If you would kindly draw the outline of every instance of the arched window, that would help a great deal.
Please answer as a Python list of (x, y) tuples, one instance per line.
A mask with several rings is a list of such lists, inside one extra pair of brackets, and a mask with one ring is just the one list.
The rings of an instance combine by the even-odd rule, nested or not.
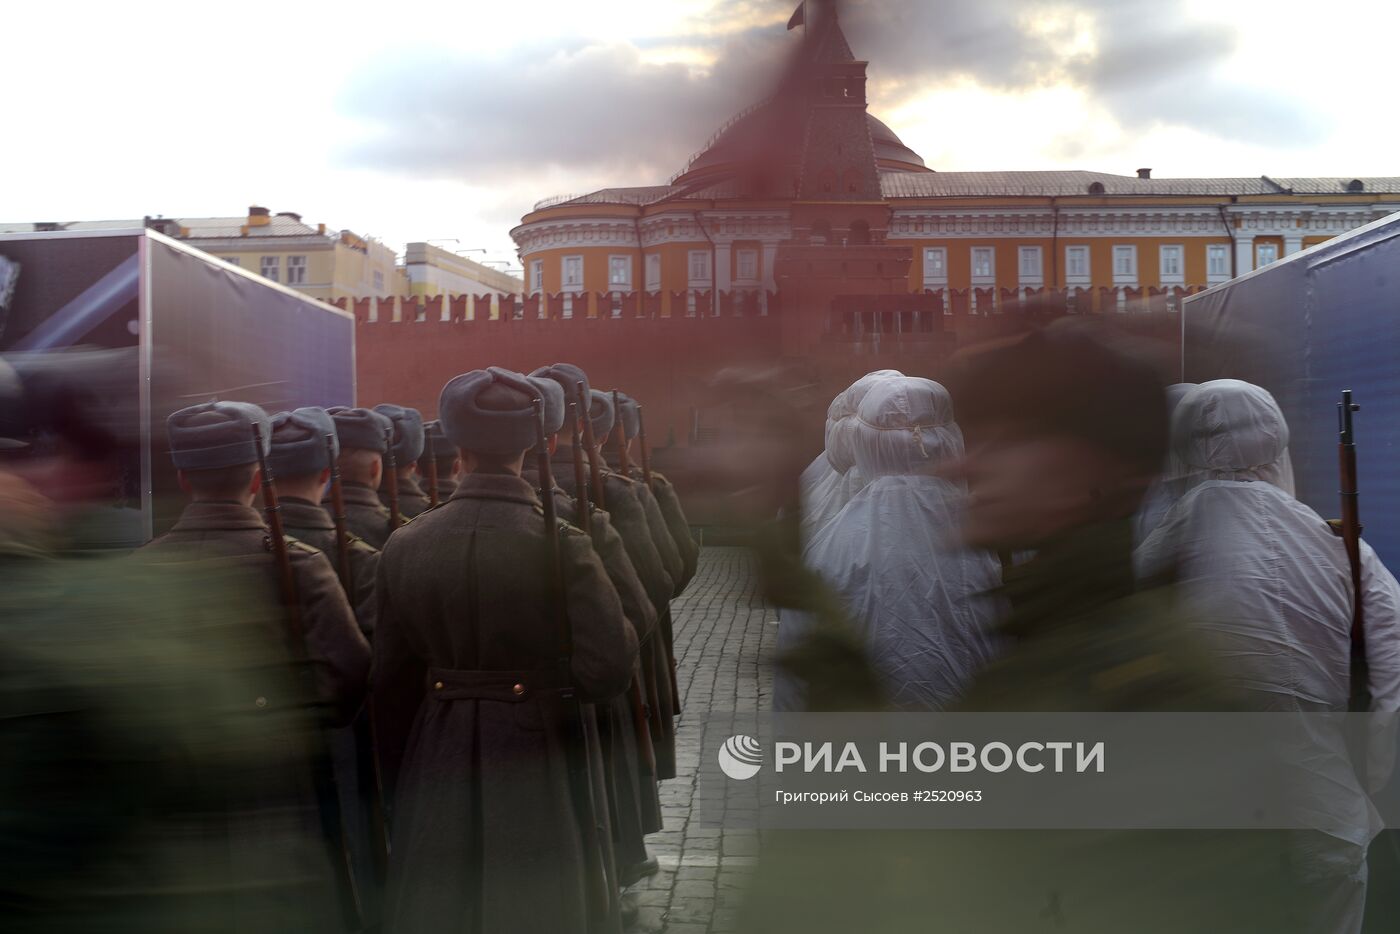
[(813, 223), (811, 228), (810, 239), (813, 244), (825, 244), (830, 242), (831, 234), (831, 227), (829, 222), (824, 219), (819, 219)]
[(1101, 182), (1095, 181), (1088, 186), (1088, 193), (1092, 195), (1103, 195), (1105, 192), (1105, 187)]
[(849, 230), (849, 243), (859, 245), (865, 245), (870, 243), (870, 231), (869, 224), (863, 220), (856, 220), (851, 223)]
[(1346, 189), (1349, 192), (1362, 192), (1366, 189), (1363, 181), (1359, 179), (1353, 179), (1347, 184)]
[(819, 175), (819, 187), (822, 192), (829, 193), (835, 191), (837, 178), (836, 172), (830, 168), (826, 168), (821, 171)]
[(845, 185), (845, 190), (849, 193), (856, 193), (860, 192), (861, 180), (860, 172), (856, 168), (851, 168), (846, 170), (844, 177)]

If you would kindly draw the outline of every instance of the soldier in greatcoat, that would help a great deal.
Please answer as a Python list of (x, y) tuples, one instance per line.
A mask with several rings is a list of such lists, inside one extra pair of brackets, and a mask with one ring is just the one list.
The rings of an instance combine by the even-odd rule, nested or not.
[[(683, 573), (677, 589), (683, 591), (697, 571), (700, 546), (692, 534), (674, 484), (660, 471), (651, 469), (649, 489), (654, 495), (683, 562)], [(635, 480), (646, 482), (641, 464), (637, 461), (634, 441), (638, 436), (641, 424), (640, 405), (627, 394), (618, 392), (621, 409), (620, 416), (631, 464), (630, 476)]]
[[(187, 407), (171, 415), (166, 426), (180, 485), (192, 499), (172, 529), (137, 552), (140, 563), (189, 574), (204, 574), (217, 567), (246, 578), (241, 592), (249, 607), (276, 606), (279, 588), (272, 541), (262, 513), (252, 505), (262, 483), (254, 427), (265, 451), (269, 435), (269, 419), (258, 406), (236, 402), (214, 402)], [(342, 727), (351, 721), (365, 698), (370, 652), (331, 564), (319, 550), (288, 538), (288, 553), (301, 630), (299, 645), (290, 617), (284, 612), (254, 614), (253, 618), (289, 647), (283, 676), (255, 698), (247, 698), (248, 714), (284, 717), (289, 709), (315, 710), (322, 726)], [(304, 899), (317, 899), (319, 889), (306, 888), (305, 880), (326, 879), (324, 890), (345, 903), (351, 898), (335, 790), (317, 782), (325, 743), (289, 729), (283, 742), (293, 759), (302, 759), (305, 777), (290, 777), (281, 794), (248, 793), (248, 827), (233, 858), (243, 864), (239, 876), (259, 870), (281, 888), (284, 910), (297, 917)], [(272, 908), (253, 928), (270, 930), (285, 929)], [(333, 901), (328, 908), (327, 925), (333, 928), (338, 917)], [(286, 808), (286, 795), (295, 795), (299, 808)], [(315, 828), (327, 835), (314, 846)], [(328, 822), (324, 815), (334, 812), (338, 819)], [(283, 850), (274, 842), (280, 839), (288, 841)]]
[[(384, 456), (388, 449), (387, 435), (393, 428), (388, 418), (370, 409), (338, 406), (327, 410), (335, 424), (340, 450), (339, 463), (347, 523), (350, 530), (373, 547), (382, 548), (392, 530), (389, 510), (379, 500), (378, 491), (384, 475)], [(329, 497), (321, 501), (324, 509), (331, 510)]]
[[(347, 530), (342, 564), (333, 517), (319, 505), (339, 454), (334, 422), (323, 408), (306, 407), (273, 415), (268, 464), (276, 479), (284, 532), (325, 554), (339, 574), (348, 571), (348, 580), (341, 579), (365, 639), (373, 640), (377, 607), (374, 591), (380, 553)], [(363, 710), (350, 726), (331, 732), (329, 740), (352, 871), (365, 919), (378, 918), (380, 884), (375, 868), (382, 865), (383, 817), (379, 799), (369, 714)]]
[[(634, 686), (600, 710), (600, 724), (608, 774), (610, 811), (620, 883), (625, 887), (657, 869), (656, 861), (646, 853), (644, 835), (661, 830), (661, 815), (643, 672), (640, 665), (634, 673)], [(591, 532), (593, 543), (621, 600), (623, 609), (636, 634), (642, 658), (654, 650), (650, 642), (658, 636), (656, 613), (626, 551), (624, 544), (605, 511), (584, 501), (590, 513), (586, 528)], [(544, 402), (547, 442), (551, 456), (557, 451), (559, 433), (565, 428), (567, 407), (561, 385), (545, 377), (529, 377)], [(579, 502), (555, 482), (553, 491), (559, 516), (584, 528), (578, 517)], [(521, 476), (538, 489), (541, 477), (534, 463), (536, 452), (530, 453)]]
[[(444, 388), (438, 405), (445, 436), (459, 448), (465, 474), (449, 502), (429, 511), (391, 537), (381, 556), (373, 681), (381, 760), (393, 803), (393, 847), (386, 900), (386, 925), (396, 932), (586, 932), (617, 928), (616, 894), (598, 868), (598, 834), (580, 721), (580, 703), (605, 702), (626, 690), (636, 657), (636, 639), (598, 556), (582, 533), (565, 523), (547, 530), (539, 498), (521, 475), (523, 457), (537, 442), (536, 389), (516, 373), (476, 371), (454, 378)], [(546, 566), (552, 552), (559, 567)]]
[[(374, 411), (389, 419), (393, 428), (393, 441), (392, 450), (399, 511), (406, 518), (413, 518), (428, 508), (430, 504), (428, 496), (419, 484), (417, 463), (423, 452), (425, 440), (424, 425), (421, 415), (417, 409), (386, 403), (374, 406)], [(390, 472), (386, 468), (379, 492), (380, 501), (386, 508), (390, 507), (389, 485), (391, 481)]]
[[(604, 472), (604, 507), (620, 536), (656, 611), (659, 622), (666, 620), (675, 585), (658, 551), (644, 507), (637, 495), (634, 482), (615, 473)], [(652, 651), (642, 656), (643, 676), (652, 713), (650, 722), (659, 779), (675, 778), (675, 716), (678, 699), (672, 685), (668, 643), (655, 638), (651, 643)], [(535, 370), (531, 376), (551, 378), (563, 387), (567, 398), (576, 399), (578, 383), (583, 382), (585, 398), (593, 398), (585, 372), (572, 364), (560, 363)], [(555, 480), (572, 495), (577, 495), (572, 468), (573, 453), (562, 437), (553, 459)], [(589, 419), (596, 443), (601, 429), (604, 438), (611, 427), (611, 418), (603, 415), (612, 411), (610, 405)]]

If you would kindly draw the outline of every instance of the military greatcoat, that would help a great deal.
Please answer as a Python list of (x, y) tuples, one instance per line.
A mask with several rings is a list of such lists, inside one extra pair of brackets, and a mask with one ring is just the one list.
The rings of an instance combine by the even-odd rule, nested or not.
[[(544, 515), (531, 485), (516, 475), (476, 473), (465, 477), (449, 502), (424, 514), (392, 537), (381, 557), (378, 587), (380, 606), (373, 675), (381, 760), (393, 795), (392, 853), (385, 924), (399, 934), (444, 930), (586, 932), (590, 915), (589, 842), (575, 778), (580, 774), (573, 706), (559, 694), (566, 680), (561, 658), (564, 638), (550, 586), (540, 586), (546, 572)], [(583, 534), (562, 524), (557, 534), (573, 645), (567, 675), (581, 700), (605, 702), (627, 690), (638, 646), (600, 560)]]

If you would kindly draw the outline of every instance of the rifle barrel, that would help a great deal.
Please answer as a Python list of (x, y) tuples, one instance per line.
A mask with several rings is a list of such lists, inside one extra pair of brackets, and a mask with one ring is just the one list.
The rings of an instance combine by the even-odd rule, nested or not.
[(578, 420), (578, 403), (570, 402), (568, 406), (569, 417), (572, 424), (571, 446), (575, 491), (574, 502), (580, 527), (592, 538), (592, 520), (591, 509), (588, 498), (582, 447), (582, 440)]
[(1350, 568), (1353, 597), (1353, 615), (1351, 625), (1352, 662), (1350, 675), (1351, 695), (1349, 706), (1352, 711), (1368, 711), (1371, 704), (1368, 677), (1369, 666), (1366, 656), (1360, 542), (1362, 528), (1359, 513), (1359, 486), (1353, 416), (1361, 407), (1354, 402), (1352, 390), (1344, 390), (1338, 408), (1339, 430), (1339, 459), (1341, 514), (1341, 533)]
[(648, 488), (653, 488), (649, 449), (645, 427), (642, 406), (638, 403), (636, 407), (638, 422), (638, 438), (643, 479)]
[(386, 447), (385, 460), (388, 488), (389, 509), (390, 513), (389, 522), (389, 529), (391, 533), (400, 527), (399, 495), (396, 456), (394, 452), (394, 433), (393, 428), (385, 429)]
[(330, 490), (337, 556), (337, 566), (342, 585), (348, 597), (353, 600), (353, 587), (349, 551), (350, 553), (341, 480), (335, 449), (335, 435), (327, 433), (325, 440), (326, 450), (330, 473)]
[(600, 455), (594, 435), (591, 419), (591, 403), (583, 382), (579, 381), (576, 385), (576, 392), (578, 397), (585, 441), (588, 448), (590, 465), (593, 503), (600, 508), (605, 508), (604, 483), (599, 462)]

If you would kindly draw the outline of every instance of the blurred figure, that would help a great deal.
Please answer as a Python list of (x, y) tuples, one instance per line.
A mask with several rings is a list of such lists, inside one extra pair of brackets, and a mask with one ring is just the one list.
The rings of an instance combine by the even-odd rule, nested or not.
[[(1185, 470), (1176, 458), (1174, 450), (1170, 448), (1163, 464), (1161, 475), (1156, 478), (1149, 489), (1135, 523), (1135, 543), (1140, 544), (1158, 526), (1168, 510), (1184, 493)], [(1169, 421), (1182, 399), (1198, 384), (1190, 383), (1178, 383), (1167, 387), (1166, 394)]]
[[(1186, 468), (1188, 488), (1137, 552), (1140, 571), (1146, 578), (1167, 575), (1176, 579), (1188, 617), (1220, 657), (1222, 672), (1261, 710), (1313, 713), (1347, 711), (1350, 693), (1351, 631), (1354, 597), (1345, 545), (1318, 514), (1291, 496), (1287, 422), (1273, 397), (1262, 388), (1235, 380), (1216, 380), (1193, 389), (1178, 406), (1172, 426), (1173, 455)], [(1322, 833), (1301, 836), (1298, 856), (1308, 881), (1319, 889), (1319, 930), (1359, 931), (1366, 894), (1366, 848), (1381, 826), (1360, 785), (1343, 734), (1318, 729), (1306, 768), (1320, 780), (1306, 782)], [(1388, 712), (1400, 710), (1400, 585), (1363, 541), (1362, 566), (1364, 629), (1372, 710)]]
[[(587, 932), (616, 928), (616, 891), (608, 892), (594, 803), (587, 786), (583, 742), (575, 728), (576, 702), (606, 702), (628, 688), (638, 647), (607, 574), (587, 539), (570, 525), (546, 530), (539, 498), (520, 474), (525, 453), (536, 445), (540, 422), (533, 403), (538, 390), (517, 373), (479, 370), (454, 378), (443, 389), (439, 407), (446, 436), (459, 448), (466, 473), (449, 503), (427, 513), (392, 536), (382, 554), (378, 587), (380, 606), (373, 674), (380, 754), (395, 806), (385, 926), (399, 934), (441, 931), (445, 925), (480, 932), (514, 931)], [(557, 535), (563, 594), (548, 579), (546, 535)]]
[[(131, 558), (93, 556), (65, 561), (46, 548), (62, 514), (54, 501), (10, 470), (9, 458), (0, 458), (0, 711), (0, 897), (6, 930), (25, 932), (290, 932), (346, 930), (332, 887), (333, 872), (314, 806), (306, 807), (310, 784), (305, 742), (315, 728), (313, 699), (307, 699), (284, 646), (282, 612), (276, 603), (260, 532), (254, 562), (207, 560), (167, 565), (145, 552)], [(0, 362), (0, 425), (13, 425), (17, 411), (36, 429), (62, 435), (64, 426), (26, 408)], [(85, 462), (74, 455), (54, 453), (49, 476), (62, 477)], [(11, 438), (0, 449), (18, 448)]]
[[(444, 503), (450, 498), (456, 487), (460, 466), (455, 449), (447, 441), (438, 420), (424, 423), (424, 448), (418, 462), (419, 474), (426, 482), (435, 470), (437, 477), (437, 503)], [(436, 462), (430, 467), (429, 460)]]
[(997, 601), (988, 593), (1000, 584), (1000, 566), (989, 552), (963, 550), (957, 535), (966, 493), (960, 486), (936, 474), (963, 454), (963, 436), (953, 417), (953, 402), (942, 385), (922, 378), (898, 377), (881, 380), (865, 397), (854, 420), (855, 462), (867, 484), (806, 550), (808, 563), (840, 593), (863, 635), (887, 696), (897, 708), (942, 709), (955, 701), (971, 678), (996, 654), (992, 628), (997, 616)]
[[(1001, 592), (1011, 609), (998, 631), (1006, 650), (976, 675), (956, 711), (1205, 711), (1238, 709), (1233, 695), (1212, 672), (1206, 652), (1173, 614), (1170, 593), (1136, 592), (1131, 555), (1133, 517), (1166, 452), (1166, 407), (1161, 384), (1150, 368), (1074, 328), (1054, 327), (967, 354), (950, 386), (967, 443), (966, 455), (947, 475), (967, 480), (970, 496), (962, 528), (966, 545), (992, 551), (1036, 550), (1034, 559), (1007, 571)], [(744, 930), (759, 932), (927, 931), (1012, 932), (1060, 929), (1096, 934), (1179, 934), (1183, 931), (1229, 934), (1294, 930), (1299, 900), (1286, 873), (1283, 834), (1068, 831), (1024, 832), (771, 833), (745, 913)], [(818, 673), (842, 679), (848, 698), (862, 678), (829, 667)]]
[[(417, 465), (425, 446), (424, 424), (419, 410), (392, 404), (384, 403), (375, 406), (374, 411), (390, 420), (393, 427), (392, 450), (395, 459), (398, 509), (405, 518), (411, 519), (427, 509), (430, 501), (418, 482)], [(387, 508), (391, 507), (388, 489), (390, 479), (386, 470), (379, 492), (380, 501)]]
[[(335, 424), (340, 452), (339, 466), (342, 482), (347, 524), (350, 531), (376, 549), (382, 549), (391, 531), (390, 511), (381, 503), (377, 492), (383, 480), (384, 468), (383, 456), (388, 450), (387, 437), (393, 426), (388, 418), (370, 409), (338, 406), (327, 410)], [(332, 508), (329, 499), (323, 499), (322, 507), (328, 511)]]
[(826, 437), (825, 455), (833, 471), (814, 486), (809, 495), (802, 500), (802, 526), (804, 543), (810, 543), (822, 529), (830, 522), (864, 485), (866, 481), (855, 464), (853, 431), (855, 415), (867, 392), (881, 380), (902, 377), (897, 370), (878, 370), (861, 377), (838, 397), (840, 404), (835, 413), (839, 416), (831, 424)]
[(803, 471), (798, 480), (799, 494), (805, 500), (809, 500), (816, 488), (830, 477), (834, 470), (825, 450), (825, 438), (829, 437), (836, 423), (850, 414), (846, 409), (845, 394), (844, 390), (833, 399), (828, 407), (824, 431), (824, 448)]

